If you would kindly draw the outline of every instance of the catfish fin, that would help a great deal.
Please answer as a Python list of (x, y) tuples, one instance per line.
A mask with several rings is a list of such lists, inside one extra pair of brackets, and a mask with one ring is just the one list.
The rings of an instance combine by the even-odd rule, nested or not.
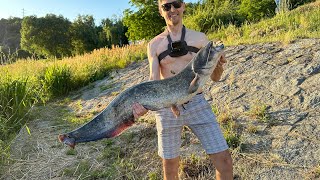
[(171, 110), (177, 119), (180, 115), (180, 112), (177, 106), (176, 105), (172, 105), (171, 108)]
[(196, 73), (194, 78), (190, 84), (188, 91), (190, 95), (191, 94), (197, 91), (199, 87), (199, 79), (200, 79), (198, 74)]

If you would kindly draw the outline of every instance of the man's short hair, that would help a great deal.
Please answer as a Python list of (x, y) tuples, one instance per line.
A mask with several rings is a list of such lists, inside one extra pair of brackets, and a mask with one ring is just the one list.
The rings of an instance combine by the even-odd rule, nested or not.
[[(158, 0), (158, 4), (159, 3), (164, 0)], [(182, 0), (176, 0), (182, 2), (184, 1)]]

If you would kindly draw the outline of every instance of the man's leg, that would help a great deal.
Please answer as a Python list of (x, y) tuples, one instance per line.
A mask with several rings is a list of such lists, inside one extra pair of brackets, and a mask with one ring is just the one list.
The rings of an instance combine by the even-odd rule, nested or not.
[(165, 180), (178, 180), (179, 162), (179, 152), (181, 144), (181, 134), (183, 123), (183, 119), (180, 117), (176, 118), (173, 114), (170, 108), (167, 108), (156, 112), (156, 119), (158, 139), (158, 155), (162, 158), (163, 168), (163, 175)]
[(178, 180), (179, 178), (178, 179), (179, 162), (179, 157), (175, 157), (177, 158), (169, 159), (162, 159), (163, 164), (163, 168), (164, 180)]
[(219, 180), (232, 180), (233, 178), (233, 168), (232, 159), (229, 150), (226, 150), (221, 152), (213, 154), (209, 154), (209, 156), (213, 163), (216, 169), (216, 179)]

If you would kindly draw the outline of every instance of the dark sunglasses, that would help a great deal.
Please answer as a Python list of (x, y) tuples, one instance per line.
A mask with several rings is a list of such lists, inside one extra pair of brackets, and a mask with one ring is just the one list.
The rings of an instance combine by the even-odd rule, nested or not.
[(178, 1), (172, 1), (174, 2), (164, 4), (161, 6), (164, 11), (170, 11), (171, 9), (171, 5), (176, 9), (180, 8), (182, 6), (182, 2)]

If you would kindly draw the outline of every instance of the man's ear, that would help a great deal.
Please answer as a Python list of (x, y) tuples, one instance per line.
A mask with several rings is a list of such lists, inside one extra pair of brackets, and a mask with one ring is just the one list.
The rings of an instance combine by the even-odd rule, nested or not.
[(185, 13), (187, 5), (186, 6), (185, 2), (183, 2), (183, 12)]
[(162, 10), (161, 12), (161, 8), (162, 7), (158, 6), (159, 13), (163, 18)]

